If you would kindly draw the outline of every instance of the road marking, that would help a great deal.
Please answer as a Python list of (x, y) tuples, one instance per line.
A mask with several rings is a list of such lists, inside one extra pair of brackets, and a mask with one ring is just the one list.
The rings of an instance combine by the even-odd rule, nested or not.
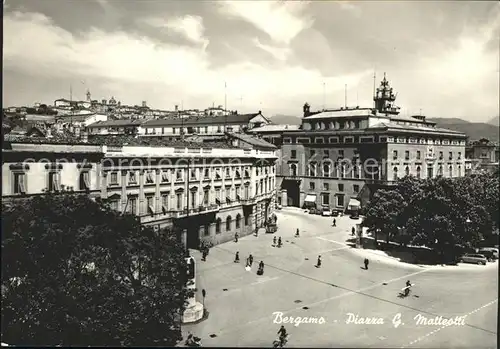
[[(452, 326), (447, 324), (430, 332), (423, 336), (419, 337), (408, 344), (400, 347), (401, 348), (406, 348), (421, 341), (422, 340), (438, 332), (447, 327)], [(497, 299), (494, 300), (478, 308), (473, 310), (466, 314), (461, 316), (467, 316), (477, 312), (478, 311), (497, 302), (499, 300)]]
[[(283, 315), (297, 310), (301, 310), (305, 306), (309, 307), (327, 302), (341, 298), (351, 295), (356, 294), (382, 286), (383, 283), (388, 284), (388, 283), (396, 281), (429, 271), (428, 269), (420, 270), (420, 271), (405, 275), (395, 278), (378, 283), (380, 284), (373, 285), (353, 291), (349, 291), (334, 297), (327, 298), (320, 301), (315, 302), (307, 304), (302, 304), (301, 306), (295, 307), (285, 311), (281, 312)], [(219, 331), (219, 335), (223, 333), (234, 331), (240, 328), (244, 328), (251, 324), (260, 322), (264, 320), (268, 320), (270, 315), (269, 315), (250, 321), (244, 324), (224, 329), (224, 328)]]
[(328, 239), (321, 237), (315, 237), (318, 239), (331, 242), (334, 243), (342, 245), (346, 245), (345, 244), (340, 242)]

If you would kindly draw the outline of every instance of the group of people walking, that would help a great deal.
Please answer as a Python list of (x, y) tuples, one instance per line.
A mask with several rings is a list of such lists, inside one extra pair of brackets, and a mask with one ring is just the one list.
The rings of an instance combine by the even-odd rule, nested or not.
[[(254, 258), (251, 253), (247, 258), (245, 268), (251, 268), (253, 264)], [(262, 275), (264, 271), (264, 262), (260, 260), (259, 265), (257, 272), (258, 275)], [(234, 264), (235, 263), (239, 263), (240, 261), (239, 252), (238, 250), (235, 254)]]

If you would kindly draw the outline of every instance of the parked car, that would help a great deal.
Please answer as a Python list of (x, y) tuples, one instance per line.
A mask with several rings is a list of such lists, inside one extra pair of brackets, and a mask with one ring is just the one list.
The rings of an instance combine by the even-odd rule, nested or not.
[(333, 217), (337, 217), (341, 214), (340, 213), (339, 211), (334, 209), (333, 211), (332, 209), (332, 215)]
[(351, 213), (350, 218), (353, 219), (359, 219), (359, 212), (357, 211), (355, 211)]
[(316, 208), (310, 208), (309, 210), (309, 214), (316, 214)]
[(483, 254), (488, 260), (489, 261), (493, 261), (498, 259), (499, 257), (498, 249), (494, 248), (483, 248), (478, 251), (479, 254)]
[(466, 254), (462, 256), (459, 261), (463, 263), (469, 263), (486, 265), (487, 263), (487, 259), (484, 255), (480, 254)]
[(332, 211), (327, 207), (323, 207), (321, 214), (323, 216), (332, 216)]
[(281, 204), (277, 204), (276, 207), (277, 210), (281, 210), (282, 209), (282, 205)]

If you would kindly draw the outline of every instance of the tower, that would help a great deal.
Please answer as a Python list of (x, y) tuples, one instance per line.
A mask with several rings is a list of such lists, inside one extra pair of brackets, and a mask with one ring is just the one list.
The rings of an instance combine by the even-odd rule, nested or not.
[(303, 107), (303, 116), (306, 117), (310, 115), (310, 105), (307, 103), (305, 103)]
[(91, 102), (91, 94), (89, 90), (87, 90), (86, 95), (86, 100), (89, 102)]
[(395, 99), (396, 101), (396, 96), (393, 92), (393, 88), (391, 88), (389, 83), (386, 78), (386, 74), (384, 72), (384, 77), (380, 84), (380, 88), (377, 88), (374, 96), (375, 108), (379, 113), (396, 115), (399, 114), (399, 110), (400, 108), (394, 105)]

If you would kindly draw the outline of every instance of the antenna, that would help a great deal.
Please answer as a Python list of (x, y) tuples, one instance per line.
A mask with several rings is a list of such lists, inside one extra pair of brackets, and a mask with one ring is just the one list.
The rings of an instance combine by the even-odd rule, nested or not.
[(347, 108), (347, 84), (345, 84), (345, 102), (344, 107)]
[(375, 109), (376, 107), (375, 99), (376, 95), (376, 72), (374, 69), (373, 82), (373, 96), (374, 102), (373, 100), (374, 106)]
[(72, 102), (72, 86), (70, 83), (70, 102)]
[(325, 105), (326, 95), (326, 91), (325, 93), (326, 89), (325, 88), (326, 84), (327, 83), (323, 82), (323, 110), (325, 110)]
[(359, 90), (357, 90), (357, 93), (356, 106), (360, 107), (359, 106)]

